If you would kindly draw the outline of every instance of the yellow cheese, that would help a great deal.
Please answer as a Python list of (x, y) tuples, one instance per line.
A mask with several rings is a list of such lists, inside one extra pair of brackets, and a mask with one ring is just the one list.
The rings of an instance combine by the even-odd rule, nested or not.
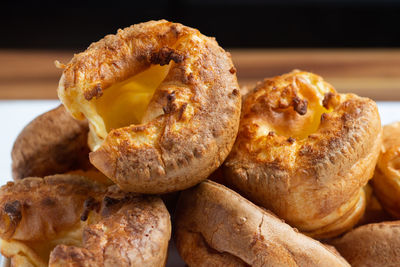
[[(100, 98), (96, 100), (95, 106), (98, 115), (100, 115), (104, 122), (105, 130), (108, 133), (111, 129), (115, 129), (135, 124), (140, 124), (145, 113), (148, 105), (156, 89), (165, 78), (169, 70), (169, 66), (164, 66), (154, 65), (141, 73), (130, 78), (122, 82), (115, 84), (110, 87), (105, 89), (103, 94)], [(101, 136), (106, 136), (106, 133), (97, 133)], [(96, 127), (98, 130), (100, 127)]]

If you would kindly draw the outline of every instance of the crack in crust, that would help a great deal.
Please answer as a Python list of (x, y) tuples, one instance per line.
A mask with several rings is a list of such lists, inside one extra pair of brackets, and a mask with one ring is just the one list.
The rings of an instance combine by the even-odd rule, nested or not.
[(345, 260), (333, 249), (329, 249), (322, 244), (298, 232), (273, 214), (255, 205), (235, 192), (219, 184), (207, 180), (196, 186), (183, 192), (180, 197), (176, 211), (175, 224), (175, 243), (180, 254), (187, 264), (194, 267), (199, 266), (320, 266), (322, 261), (326, 266), (349, 266)]

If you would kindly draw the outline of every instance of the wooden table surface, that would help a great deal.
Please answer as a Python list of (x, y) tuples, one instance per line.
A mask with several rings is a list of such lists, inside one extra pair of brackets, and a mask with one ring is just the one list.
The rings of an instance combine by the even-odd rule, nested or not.
[[(322, 76), (340, 92), (352, 92), (378, 100), (400, 100), (400, 49), (355, 49), (351, 50), (335, 49), (324, 50), (312, 49), (266, 50), (249, 50), (238, 49), (230, 51), (236, 67), (240, 85), (253, 85), (263, 78), (281, 74), (296, 69), (311, 71)], [(56, 90), (61, 71), (55, 67), (54, 61), (58, 60), (63, 63), (67, 63), (73, 56), (73, 51), (34, 51), (0, 50), (0, 99), (53, 99), (57, 97)]]

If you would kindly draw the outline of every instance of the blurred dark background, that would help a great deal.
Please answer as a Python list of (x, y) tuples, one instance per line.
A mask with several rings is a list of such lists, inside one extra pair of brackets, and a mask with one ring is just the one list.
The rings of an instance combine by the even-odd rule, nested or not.
[(160, 0), (124, 1), (120, 0), (98, 1), (70, 1), (7, 1), (1, 3), (0, 28), (0, 48), (57, 49), (84, 49), (93, 41), (102, 38), (105, 34), (114, 33), (118, 29), (140, 22), (163, 18), (197, 28), (206, 35), (215, 36), (221, 45), (228, 48), (268, 48), (319, 47), (323, 48), (350, 47), (400, 47), (400, 1), (390, 0), (271, 0), (267, 1), (255, 0), (221, 0), (217, 1), (207, 0)]

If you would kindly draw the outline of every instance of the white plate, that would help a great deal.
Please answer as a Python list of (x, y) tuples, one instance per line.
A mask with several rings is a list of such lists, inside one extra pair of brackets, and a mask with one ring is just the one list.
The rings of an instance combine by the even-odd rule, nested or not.
[[(24, 126), (37, 116), (59, 105), (60, 102), (56, 100), (42, 100), (8, 101), (4, 100), (0, 102), (0, 184), (2, 185), (11, 180), (11, 159), (10, 155), (13, 143), (15, 139)], [(382, 124), (386, 124), (400, 120), (400, 102), (378, 102), (378, 106), (381, 117)], [(175, 246), (171, 246), (167, 266), (171, 266), (177, 267), (185, 265), (177, 253)], [(1, 257), (1, 266), (9, 266), (8, 261), (4, 261), (4, 257)]]

